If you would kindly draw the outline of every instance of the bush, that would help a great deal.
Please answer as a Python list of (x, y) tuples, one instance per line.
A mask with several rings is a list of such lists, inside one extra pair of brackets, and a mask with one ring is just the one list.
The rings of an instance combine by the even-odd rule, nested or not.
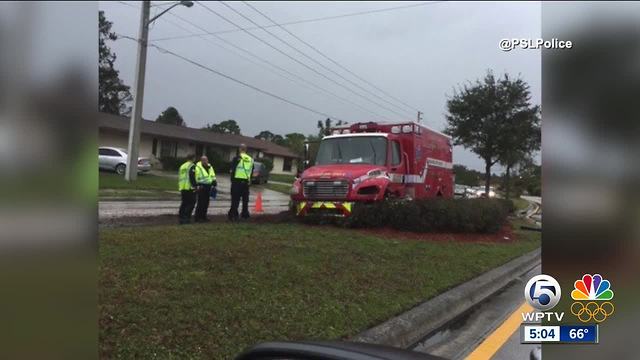
[(265, 167), (267, 171), (267, 172), (271, 172), (273, 169), (273, 162), (271, 159), (267, 158), (259, 158), (254, 161), (262, 163)]
[(164, 157), (160, 159), (160, 160), (163, 170), (168, 171), (177, 171), (182, 164), (187, 160), (183, 158), (168, 157)]
[(396, 200), (369, 204), (356, 204), (351, 216), (344, 221), (346, 226), (356, 228), (373, 228), (389, 226), (397, 230), (417, 232), (475, 232), (480, 233), (497, 232), (505, 221), (509, 213), (515, 208), (510, 200), (496, 199), (429, 199), (427, 200), (403, 201)]
[(226, 174), (230, 172), (230, 168), (231, 162), (224, 160), (222, 156), (218, 152), (214, 151), (208, 151), (206, 155), (209, 160), (209, 162), (213, 167), (216, 174)]

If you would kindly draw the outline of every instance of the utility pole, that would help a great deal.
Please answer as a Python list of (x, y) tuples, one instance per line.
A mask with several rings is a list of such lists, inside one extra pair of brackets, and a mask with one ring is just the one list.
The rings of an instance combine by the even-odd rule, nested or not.
[(129, 182), (137, 180), (138, 161), (141, 120), (143, 106), (145, 75), (148, 35), (149, 27), (150, 1), (146, 0), (142, 4), (138, 42), (138, 48), (136, 68), (134, 102), (131, 115), (128, 144), (128, 150), (125, 176), (125, 180)]
[(423, 113), (420, 111), (418, 111), (417, 114), (417, 121), (419, 124), (420, 122), (421, 124), (422, 118)]

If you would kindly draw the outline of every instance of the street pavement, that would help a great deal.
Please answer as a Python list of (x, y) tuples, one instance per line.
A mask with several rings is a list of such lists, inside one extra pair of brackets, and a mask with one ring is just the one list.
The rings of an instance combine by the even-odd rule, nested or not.
[[(527, 273), (519, 277), (505, 288), (493, 295), (466, 314), (446, 325), (434, 334), (430, 334), (413, 348), (413, 350), (443, 357), (449, 359), (471, 359), (490, 358), (496, 360), (529, 359), (531, 351), (538, 345), (520, 344), (519, 330), (512, 331), (504, 326), (505, 322), (524, 304), (523, 290), (528, 280), (541, 272), (540, 264)], [(521, 316), (518, 312), (519, 322), (521, 322)], [(482, 352), (475, 351), (482, 347)]]
[[(144, 199), (131, 201), (115, 201), (103, 200), (99, 201), (99, 220), (128, 217), (155, 216), (177, 214), (180, 204), (180, 200), (145, 200)], [(262, 193), (263, 209), (265, 214), (275, 214), (289, 209), (289, 196), (281, 193), (257, 186), (252, 185), (250, 191), (250, 211), (255, 214), (254, 209), (258, 193)], [(211, 200), (208, 213), (211, 215), (217, 215), (226, 214), (230, 206), (230, 182), (228, 177), (218, 177), (218, 195), (215, 200)]]

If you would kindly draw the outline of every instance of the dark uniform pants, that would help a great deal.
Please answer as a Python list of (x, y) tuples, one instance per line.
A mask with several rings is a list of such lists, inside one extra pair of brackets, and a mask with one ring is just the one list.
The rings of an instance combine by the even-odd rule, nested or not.
[(197, 193), (197, 204), (195, 214), (195, 220), (200, 221), (207, 220), (207, 213), (210, 201), (210, 197), (211, 185), (199, 185), (201, 189)]
[(192, 190), (181, 190), (181, 204), (179, 210), (179, 220), (180, 224), (185, 224), (190, 223), (192, 214), (196, 203), (196, 193)]
[(238, 180), (232, 180), (231, 191), (231, 207), (228, 214), (229, 219), (234, 220), (239, 218), (238, 209), (241, 198), (242, 200), (242, 218), (249, 218), (249, 185), (248, 181)]

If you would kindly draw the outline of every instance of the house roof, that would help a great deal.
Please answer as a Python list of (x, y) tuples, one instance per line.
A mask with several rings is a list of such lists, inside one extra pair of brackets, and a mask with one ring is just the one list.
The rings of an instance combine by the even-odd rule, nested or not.
[[(287, 148), (270, 142), (241, 135), (227, 134), (222, 134), (200, 129), (159, 123), (152, 121), (143, 119), (141, 126), (141, 134), (144, 134), (180, 140), (186, 140), (191, 142), (198, 143), (236, 147), (242, 143), (246, 144), (249, 148), (259, 150), (266, 154), (273, 155), (296, 158), (300, 158), (300, 156)], [(129, 118), (106, 113), (99, 113), (98, 120), (98, 127), (112, 130), (128, 132), (129, 128)]]

